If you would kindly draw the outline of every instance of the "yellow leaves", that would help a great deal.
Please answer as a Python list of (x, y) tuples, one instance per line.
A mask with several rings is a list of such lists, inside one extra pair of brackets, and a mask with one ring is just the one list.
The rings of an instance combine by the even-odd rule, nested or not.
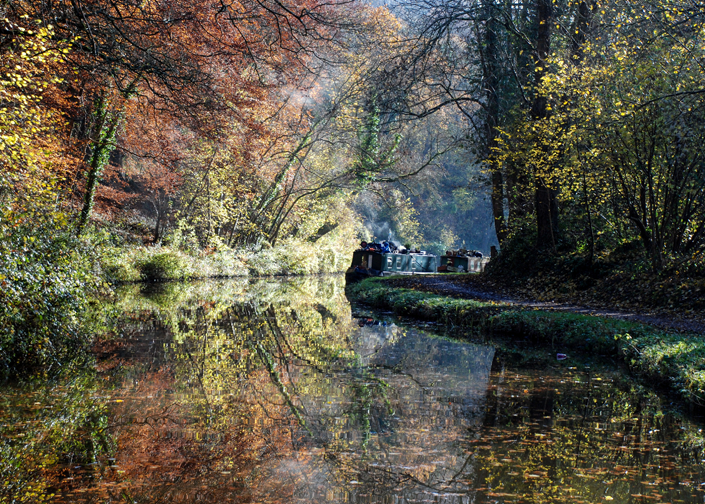
[(54, 183), (46, 184), (52, 176), (50, 158), (55, 155), (56, 149), (47, 147), (54, 144), (56, 138), (53, 129), (55, 122), (53, 115), (42, 103), (43, 94), (54, 84), (61, 82), (47, 67), (47, 63), (59, 57), (52, 40), (53, 32), (50, 26), (33, 31), (14, 26), (27, 35), (20, 39), (13, 51), (7, 51), (0, 63), (0, 100), (4, 104), (0, 111), (0, 162), (8, 173), (21, 174), (21, 177), (4, 178), (0, 184), (11, 185), (13, 195), (38, 205), (56, 195), (46, 187), (55, 187)]

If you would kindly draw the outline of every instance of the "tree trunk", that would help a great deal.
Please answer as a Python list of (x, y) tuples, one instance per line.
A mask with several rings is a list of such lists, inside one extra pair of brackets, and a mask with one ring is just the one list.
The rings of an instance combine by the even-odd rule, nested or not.
[(122, 114), (109, 111), (108, 97), (102, 92), (96, 101), (95, 108), (96, 124), (89, 165), (84, 201), (79, 220), (77, 232), (81, 234), (92, 212), (98, 183), (103, 170), (107, 164), (111, 154), (115, 147), (115, 138), (122, 120)]
[(594, 260), (595, 250), (595, 236), (589, 194), (586, 178), (583, 172), (582, 182), (583, 182), (584, 201), (587, 218), (588, 229), (588, 233), (587, 233), (589, 249), (588, 264), (592, 265)]
[(503, 189), (504, 191), (503, 175), (499, 167), (495, 167), (492, 172), (491, 178), (492, 184), (492, 193), (491, 198), (494, 221), (495, 229), (497, 237), (500, 247), (502, 247), (507, 236), (507, 223), (505, 219), (504, 200)]
[[(556, 248), (556, 243), (558, 236), (558, 215), (557, 190), (548, 184), (545, 177), (537, 172), (536, 183), (536, 192), (537, 248), (541, 249)], [(550, 53), (551, 35), (551, 26), (553, 21), (552, 0), (537, 0), (536, 9), (538, 24), (535, 58), (535, 85), (539, 86), (542, 80), (547, 73), (547, 59)], [(547, 98), (537, 90), (532, 107), (531, 114), (534, 120), (538, 121), (548, 117)]]
[(574, 19), (574, 23), (571, 32), (572, 36), (571, 49), (571, 55), (574, 62), (576, 63), (581, 61), (583, 57), (583, 47), (593, 19), (593, 14), (597, 7), (597, 2), (594, 0), (582, 0), (579, 5)]
[(537, 182), (536, 195), (537, 238), (536, 246), (540, 249), (556, 249), (556, 243), (558, 236), (558, 217), (557, 191), (551, 187), (547, 186), (543, 178), (539, 178)]
[[(77, 233), (81, 234), (92, 212), (97, 186), (103, 170), (108, 163), (111, 155), (115, 149), (117, 134), (124, 120), (124, 105), (120, 108), (111, 110), (111, 105), (107, 90), (103, 89), (99, 94), (94, 106), (94, 114), (96, 118), (96, 122), (91, 143), (92, 148), (83, 207), (79, 219)], [(125, 89), (120, 92), (120, 97), (125, 100), (130, 98), (136, 93), (137, 85), (142, 76), (141, 71)]]
[[(596, 2), (593, 0), (589, 1), (581, 1), (578, 8), (571, 31), (572, 35), (571, 54), (574, 65), (578, 65), (583, 59), (583, 47), (589, 31), (592, 22), (593, 10), (597, 8)], [(595, 236), (589, 192), (585, 171), (582, 172), (582, 181), (585, 207), (587, 219), (587, 234), (589, 249), (588, 264), (592, 265), (594, 260), (595, 250)], [(584, 166), (584, 161), (580, 163)]]
[[(494, 149), (497, 145), (497, 129), (499, 125), (499, 100), (498, 96), (499, 72), (497, 31), (497, 23), (495, 17), (495, 0), (484, 0), (483, 5), (484, 30), (481, 39), (483, 43), (480, 49), (483, 66), (483, 82), (486, 104), (486, 115), (484, 123), (483, 156), (485, 160), (490, 160)], [(491, 199), (495, 229), (498, 241), (501, 247), (507, 235), (507, 223), (505, 217), (504, 196), (504, 179), (501, 166), (494, 165), (491, 172), (491, 182), (492, 186)]]

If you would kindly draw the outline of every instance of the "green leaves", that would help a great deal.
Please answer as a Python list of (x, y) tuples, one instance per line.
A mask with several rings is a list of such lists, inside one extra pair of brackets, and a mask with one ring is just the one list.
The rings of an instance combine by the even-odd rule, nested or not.
[(690, 12), (691, 6), (678, 0), (654, 0), (646, 3), (616, 2), (604, 4), (580, 50), (582, 57), (570, 62), (565, 45), (551, 55), (549, 71), (537, 85), (537, 92), (547, 97), (552, 115), (539, 120), (521, 117), (503, 129), (494, 154), (495, 165), (531, 167), (526, 176), (533, 185), (541, 180), (551, 187), (560, 188), (561, 213), (567, 237), (578, 241), (588, 234), (593, 257), (595, 236), (601, 234), (604, 243), (633, 237), (641, 239), (650, 256), (653, 270), (664, 268), (666, 253), (681, 254), (702, 246), (705, 236), (696, 233), (705, 223), (705, 167), (699, 154), (705, 137), (705, 94), (701, 91), (705, 73), (695, 62), (705, 58), (705, 33), (702, 13)]
[(71, 236), (68, 230), (37, 222), (32, 229), (23, 225), (10, 226), (11, 221), (3, 220), (0, 224), (0, 312), (0, 362), (6, 375), (42, 373), (51, 374), (58, 372), (70, 359), (86, 357), (83, 352), (91, 339), (80, 325), (87, 312), (87, 297), (95, 290), (96, 281), (92, 274), (91, 255), (80, 242)]
[(152, 281), (183, 278), (184, 274), (184, 264), (181, 257), (177, 254), (166, 251), (162, 253), (152, 255), (139, 264), (139, 269), (143, 280)]

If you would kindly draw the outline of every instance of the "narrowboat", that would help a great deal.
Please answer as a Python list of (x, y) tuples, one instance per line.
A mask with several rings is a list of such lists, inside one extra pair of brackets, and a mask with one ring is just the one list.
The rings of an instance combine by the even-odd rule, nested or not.
[(469, 251), (464, 249), (449, 251), (444, 255), (440, 256), (420, 251), (408, 251), (402, 247), (397, 248), (385, 242), (381, 244), (362, 242), (361, 247), (354, 252), (351, 266), (346, 272), (346, 280), (350, 282), (373, 276), (383, 276), (397, 274), (421, 274), (449, 272), (455, 272), (478, 273), (484, 271), (486, 264), (491, 260), (478, 251)]
[(354, 252), (351, 266), (346, 273), (346, 278), (349, 282), (372, 276), (383, 276), (397, 274), (436, 273), (438, 265), (438, 256), (423, 252), (411, 252), (403, 253), (387, 251), (371, 248), (366, 249), (359, 249)]
[(438, 268), (438, 272), (459, 272), (478, 273), (484, 271), (485, 266), (489, 262), (489, 258), (482, 257), (482, 254), (474, 254), (456, 253), (447, 251), (445, 255), (440, 256), (440, 264)]

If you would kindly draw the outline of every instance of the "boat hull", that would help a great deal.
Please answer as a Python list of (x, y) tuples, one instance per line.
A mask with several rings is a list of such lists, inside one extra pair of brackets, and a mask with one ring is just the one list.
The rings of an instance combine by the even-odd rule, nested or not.
[(489, 262), (489, 258), (483, 257), (457, 256), (452, 256), (444, 255), (440, 257), (439, 272), (455, 272), (478, 273), (484, 271), (485, 266)]
[(435, 273), (438, 266), (438, 257), (430, 254), (417, 254), (413, 253), (407, 254), (386, 253), (358, 250), (353, 253), (353, 258), (351, 266), (346, 273), (346, 279), (349, 281), (355, 281), (374, 276), (382, 276), (398, 274), (412, 274)]

